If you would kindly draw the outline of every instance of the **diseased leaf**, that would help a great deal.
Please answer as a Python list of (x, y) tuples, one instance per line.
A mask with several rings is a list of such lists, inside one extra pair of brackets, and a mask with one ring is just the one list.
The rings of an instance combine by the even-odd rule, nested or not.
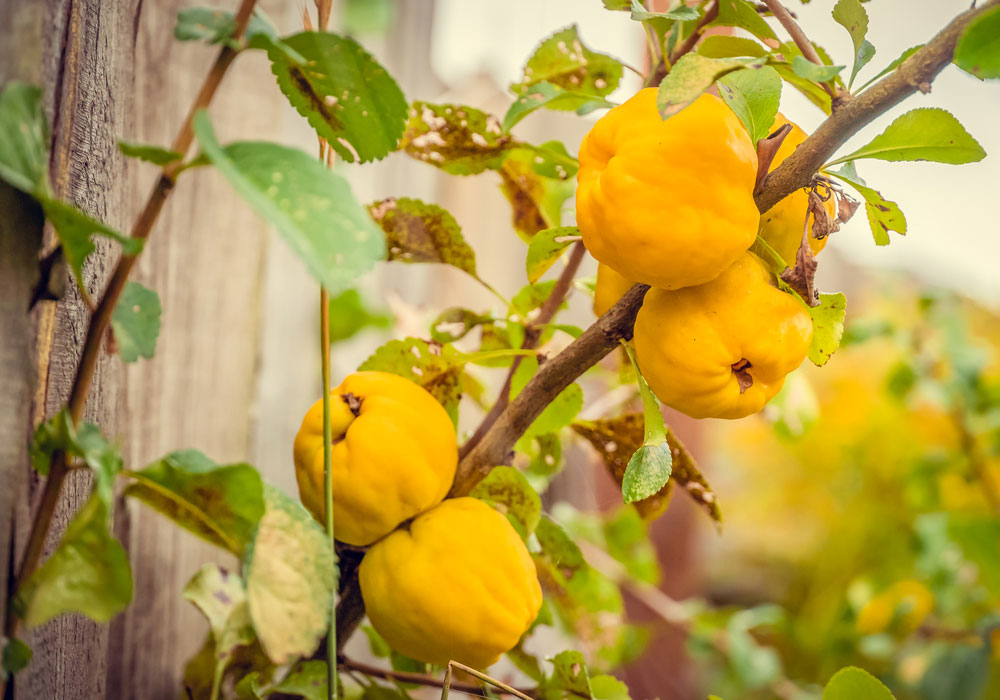
[(781, 95), (782, 81), (776, 70), (768, 66), (764, 66), (758, 69), (739, 70), (728, 74), (718, 81), (719, 95), (740, 119), (754, 143), (768, 137), (777, 113)]
[[(325, 32), (306, 31), (281, 39), (281, 45), (272, 43), (267, 50), (279, 87), (292, 105), (346, 162), (367, 162), (383, 158), (397, 147), (407, 119), (408, 106), (405, 98), (392, 76), (352, 38)], [(294, 60), (283, 47), (290, 47), (302, 60)]]
[(751, 57), (756, 58), (768, 55), (768, 50), (756, 41), (741, 37), (718, 35), (712, 35), (704, 38), (698, 45), (696, 51), (703, 56), (713, 58)]
[(773, 44), (772, 48), (777, 48), (778, 43), (776, 35), (769, 25), (758, 13), (752, 3), (742, 0), (719, 0), (719, 6), (718, 17), (711, 25), (739, 27), (745, 30), (767, 43)]
[(657, 96), (657, 105), (661, 116), (665, 119), (678, 112), (696, 99), (717, 80), (727, 74), (743, 68), (760, 66), (763, 59), (710, 58), (697, 53), (688, 53), (680, 58), (660, 84)]
[(479, 314), (471, 310), (459, 307), (451, 307), (441, 312), (431, 323), (430, 330), (432, 339), (442, 344), (453, 342), (462, 338), (479, 325), (493, 321), (492, 316)]
[(939, 108), (918, 108), (904, 114), (897, 118), (879, 135), (852, 153), (832, 161), (828, 166), (863, 158), (871, 158), (889, 161), (917, 161), (926, 160), (951, 164), (961, 164), (982, 160), (986, 154), (980, 145), (951, 113)]
[(521, 82), (510, 86), (515, 93), (522, 93), (524, 89), (541, 82), (547, 82), (564, 89), (598, 97), (606, 96), (617, 88), (623, 73), (622, 64), (613, 57), (591, 51), (581, 41), (576, 24), (555, 33), (541, 42), (525, 65)]
[(423, 102), (414, 102), (399, 147), (413, 158), (435, 166), (453, 175), (465, 175), (476, 174), (488, 169), (498, 169), (506, 153), (515, 143), (511, 136), (503, 132), (500, 120), (495, 116), (467, 106), (446, 104), (436, 105)]
[(118, 145), (119, 149), (125, 156), (138, 159), (155, 165), (162, 166), (182, 159), (183, 155), (174, 151), (161, 147), (152, 145), (129, 142), (119, 140)]
[(119, 352), (124, 362), (128, 363), (137, 361), (140, 356), (149, 359), (153, 357), (160, 328), (161, 307), (159, 298), (155, 291), (149, 289), (138, 283), (129, 281), (126, 285), (113, 312), (111, 324), (119, 347)]
[(907, 228), (905, 216), (896, 203), (884, 198), (879, 191), (867, 186), (857, 173), (851, 161), (839, 171), (831, 171), (830, 174), (846, 182), (859, 192), (865, 201), (865, 207), (870, 227), (874, 238), (877, 245), (888, 245), (890, 241), (889, 231), (895, 231), (905, 236)]
[(264, 511), (264, 501), (260, 474), (250, 465), (244, 463), (220, 466), (197, 450), (183, 450), (173, 452), (137, 472), (127, 472), (135, 480), (125, 488), (125, 495), (137, 498), (191, 532), (240, 556), (253, 537), (253, 532)]
[(966, 26), (955, 48), (954, 63), (967, 72), (980, 79), (1000, 78), (1000, 7), (994, 7), (975, 18)]
[(126, 607), (132, 599), (133, 583), (127, 554), (122, 546), (109, 532), (109, 509), (95, 492), (73, 517), (54, 552), (29, 578), (18, 593), (17, 604), (27, 627), (36, 627), (61, 614), (69, 612), (79, 612), (98, 622), (107, 622)]
[[(615, 418), (575, 422), (571, 426), (575, 432), (583, 437), (597, 450), (615, 480), (621, 484), (630, 458), (645, 440), (643, 415), (637, 412), (630, 412)], [(700, 505), (716, 523), (722, 520), (716, 497), (697, 467), (692, 456), (673, 431), (667, 427), (667, 440), (672, 448), (672, 469), (671, 478), (659, 492), (633, 504), (644, 520), (654, 519), (666, 510), (674, 482), (682, 487), (695, 502)]]
[(500, 171), (501, 181), (501, 189), (511, 205), (513, 226), (522, 238), (529, 239), (540, 231), (561, 225), (561, 213), (563, 205), (575, 192), (575, 183), (571, 180), (554, 179), (539, 175), (535, 168), (534, 155), (531, 150), (523, 148), (511, 151), (503, 161)]
[(846, 667), (835, 673), (825, 687), (822, 696), (822, 700), (895, 700), (893, 695), (886, 686), (868, 672), (856, 667)]
[(223, 147), (218, 144), (206, 112), (202, 109), (195, 117), (194, 128), (204, 152), (235, 189), (259, 215), (276, 228), (314, 276), (330, 294), (337, 294), (350, 286), (357, 277), (385, 255), (383, 235), (352, 194), (346, 180), (332, 172), (316, 159), (299, 150), (265, 142), (239, 142)]
[(530, 149), (533, 153), (532, 165), (536, 173), (545, 177), (560, 180), (566, 180), (576, 175), (580, 165), (577, 158), (569, 154), (564, 144), (559, 141), (549, 141), (539, 145), (523, 144), (524, 148)]
[(403, 198), (388, 198), (370, 204), (367, 208), (372, 218), (385, 232), (388, 251), (388, 260), (399, 260), (405, 262), (433, 262), (449, 264), (475, 277), (476, 273), (475, 253), (465, 240), (460, 227), (452, 215), (442, 207), (415, 199)]
[(578, 227), (555, 227), (538, 232), (530, 241), (526, 258), (526, 269), (529, 282), (534, 285), (541, 277), (561, 256), (567, 247), (580, 239), (580, 233)]
[(838, 348), (843, 334), (846, 311), (846, 296), (840, 292), (831, 294), (819, 294), (819, 305), (809, 308), (809, 312), (813, 322), (813, 331), (812, 342), (808, 351), (808, 356), (811, 362), (817, 366), (823, 366)]
[(273, 486), (264, 485), (265, 512), (243, 559), (250, 616), (258, 638), (269, 658), (276, 664), (284, 664), (298, 657), (312, 655), (325, 633), (337, 577), (331, 544), (321, 527), (303, 507)]
[(836, 77), (845, 66), (825, 65), (819, 65), (801, 56), (794, 56), (791, 63), (792, 71), (800, 77), (806, 80), (816, 82), (826, 82), (831, 80)]
[(520, 471), (512, 467), (500, 465), (493, 468), (486, 477), (475, 486), (469, 495), (487, 502), (510, 519), (523, 538), (533, 533), (541, 517), (542, 505), (539, 495)]
[(508, 132), (519, 122), (533, 112), (542, 107), (555, 110), (576, 110), (578, 114), (586, 114), (598, 109), (615, 107), (615, 103), (582, 92), (567, 90), (557, 85), (545, 81), (531, 85), (524, 89), (510, 106), (503, 120), (503, 131)]
[[(557, 432), (563, 428), (569, 425), (583, 406), (583, 391), (576, 383), (570, 385), (556, 396), (546, 407), (525, 432), (523, 437), (528, 438)], [(510, 399), (514, 399), (526, 385), (534, 375), (538, 368), (538, 361), (536, 357), (524, 357), (520, 363), (512, 378)]]
[(420, 385), (435, 397), (446, 409), (453, 421), (457, 423), (458, 404), (461, 397), (461, 377), (465, 360), (451, 345), (443, 345), (436, 341), (426, 341), (411, 337), (401, 340), (393, 340), (379, 348), (359, 366), (358, 371), (378, 370), (400, 375)]
[(275, 685), (269, 688), (270, 694), (279, 694), (300, 696), (306, 700), (327, 700), (327, 665), (325, 661), (319, 660), (301, 661), (292, 668), (288, 675)]

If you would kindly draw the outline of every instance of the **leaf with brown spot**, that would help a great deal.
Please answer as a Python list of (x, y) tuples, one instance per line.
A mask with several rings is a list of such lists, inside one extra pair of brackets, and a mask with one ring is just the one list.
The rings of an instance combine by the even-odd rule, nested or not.
[(280, 89), (292, 105), (346, 162), (366, 162), (383, 158), (397, 148), (407, 117), (407, 101), (392, 76), (353, 39), (326, 32), (304, 31), (267, 44), (267, 53)]
[(559, 227), (561, 223), (561, 212), (563, 205), (575, 192), (575, 183), (571, 180), (566, 181), (545, 177), (536, 172), (534, 165), (535, 154), (529, 149), (517, 149), (510, 152), (504, 160), (499, 172), (502, 178), (501, 189), (512, 206), (512, 222), (515, 229), (523, 238), (529, 239), (540, 231), (554, 227)]
[[(576, 24), (559, 31), (542, 41), (525, 64), (521, 82), (512, 85), (511, 89), (518, 94), (534, 84), (545, 82), (585, 96), (604, 97), (617, 89), (623, 73), (623, 64), (613, 57), (592, 51), (582, 43)], [(573, 102), (551, 106), (556, 109), (576, 109), (580, 104)]]
[(473, 488), (469, 495), (483, 500), (507, 516), (523, 538), (534, 532), (541, 516), (542, 507), (539, 495), (520, 471), (512, 467), (501, 465), (493, 468), (486, 477)]
[(388, 198), (368, 205), (369, 214), (385, 233), (389, 261), (396, 260), (407, 262), (433, 262), (449, 264), (475, 277), (476, 273), (475, 253), (465, 240), (460, 227), (452, 215), (442, 207), (415, 199), (403, 198)]
[(124, 495), (137, 498), (191, 532), (240, 556), (253, 536), (253, 532), (264, 511), (263, 488), (259, 473), (250, 464), (219, 465), (197, 450), (183, 450), (171, 453), (138, 472), (126, 472), (134, 481), (126, 487)]
[(401, 340), (393, 340), (380, 347), (358, 367), (359, 371), (377, 370), (400, 375), (416, 383), (433, 395), (435, 399), (445, 407), (453, 422), (457, 424), (458, 407), (461, 396), (461, 380), (465, 359), (450, 345), (443, 345), (436, 341), (427, 341), (411, 337)]
[[(629, 412), (615, 418), (575, 422), (570, 426), (597, 450), (615, 480), (621, 485), (631, 455), (645, 442), (644, 420), (642, 412)], [(669, 502), (674, 482), (681, 486), (694, 501), (701, 506), (713, 521), (721, 524), (721, 515), (715, 495), (700, 472), (691, 454), (671, 429), (667, 427), (667, 441), (671, 448), (673, 457), (671, 478), (657, 494), (633, 504), (644, 520), (652, 520), (664, 512)]]
[(496, 116), (464, 105), (446, 104), (437, 105), (424, 102), (414, 102), (399, 147), (413, 158), (432, 165), (454, 175), (468, 175), (499, 168), (506, 152), (517, 143), (510, 135), (503, 133), (500, 120)]
[(845, 182), (858, 191), (864, 199), (869, 224), (874, 238), (877, 245), (888, 245), (890, 241), (889, 231), (895, 231), (904, 236), (908, 227), (903, 213), (895, 202), (885, 199), (878, 190), (867, 186), (865, 182), (857, 172), (852, 161), (838, 171), (831, 171), (829, 174)]

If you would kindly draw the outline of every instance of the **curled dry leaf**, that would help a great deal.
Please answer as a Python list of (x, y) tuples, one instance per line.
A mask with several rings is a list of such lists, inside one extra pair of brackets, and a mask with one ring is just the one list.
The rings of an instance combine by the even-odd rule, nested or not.
[(815, 276), (817, 268), (817, 262), (803, 234), (803, 243), (802, 243), (797, 251), (794, 267), (786, 268), (780, 275), (781, 280), (790, 286), (811, 308), (818, 305), (818, 293), (815, 287)]

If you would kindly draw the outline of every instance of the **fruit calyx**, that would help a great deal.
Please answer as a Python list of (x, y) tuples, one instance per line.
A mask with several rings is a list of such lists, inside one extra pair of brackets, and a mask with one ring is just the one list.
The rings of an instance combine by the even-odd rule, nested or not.
[(747, 359), (741, 358), (740, 360), (732, 364), (732, 369), (740, 389), (740, 395), (753, 385), (753, 380), (752, 375), (748, 371), (752, 365)]

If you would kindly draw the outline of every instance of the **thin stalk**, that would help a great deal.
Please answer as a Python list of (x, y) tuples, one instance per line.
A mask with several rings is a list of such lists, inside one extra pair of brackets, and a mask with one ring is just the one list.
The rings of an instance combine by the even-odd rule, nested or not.
[[(480, 697), (484, 696), (481, 688), (475, 684), (452, 682), (452, 668), (450, 663), (446, 668), (444, 680), (425, 674), (392, 670), (341, 657), (338, 664), (342, 671), (355, 671), (368, 677), (403, 683), (407, 683), (429, 687), (438, 687), (445, 688), (466, 694)], [(512, 692), (500, 688), (501, 692), (524, 698), (525, 694), (532, 692), (528, 689), (518, 689), (507, 686)], [(444, 699), (449, 696), (445, 692)]]
[[(773, 15), (788, 33), (805, 58), (818, 65), (824, 65), (813, 45), (796, 21), (785, 7), (777, 0), (765, 0), (766, 5)], [(833, 98), (838, 97), (838, 89), (824, 82), (819, 85)]]
[[(112, 314), (138, 256), (123, 254), (91, 319), (68, 403), (69, 413), (75, 425), (81, 419)], [(69, 472), (65, 453), (58, 451), (53, 455), (50, 470), (11, 592), (17, 592), (38, 566), (66, 476)], [(186, 155), (194, 139), (193, 122), (194, 114), (211, 103), (224, 76), (238, 52), (226, 45), (220, 51), (204, 81), (171, 147), (173, 151)], [(130, 234), (132, 238), (144, 241), (148, 238), (174, 186), (182, 165), (178, 161), (165, 166)], [(239, 39), (243, 34), (257, 0), (242, 0), (235, 18), (234, 38)], [(16, 636), (20, 621), (16, 615), (7, 614), (5, 624), (5, 636)]]

